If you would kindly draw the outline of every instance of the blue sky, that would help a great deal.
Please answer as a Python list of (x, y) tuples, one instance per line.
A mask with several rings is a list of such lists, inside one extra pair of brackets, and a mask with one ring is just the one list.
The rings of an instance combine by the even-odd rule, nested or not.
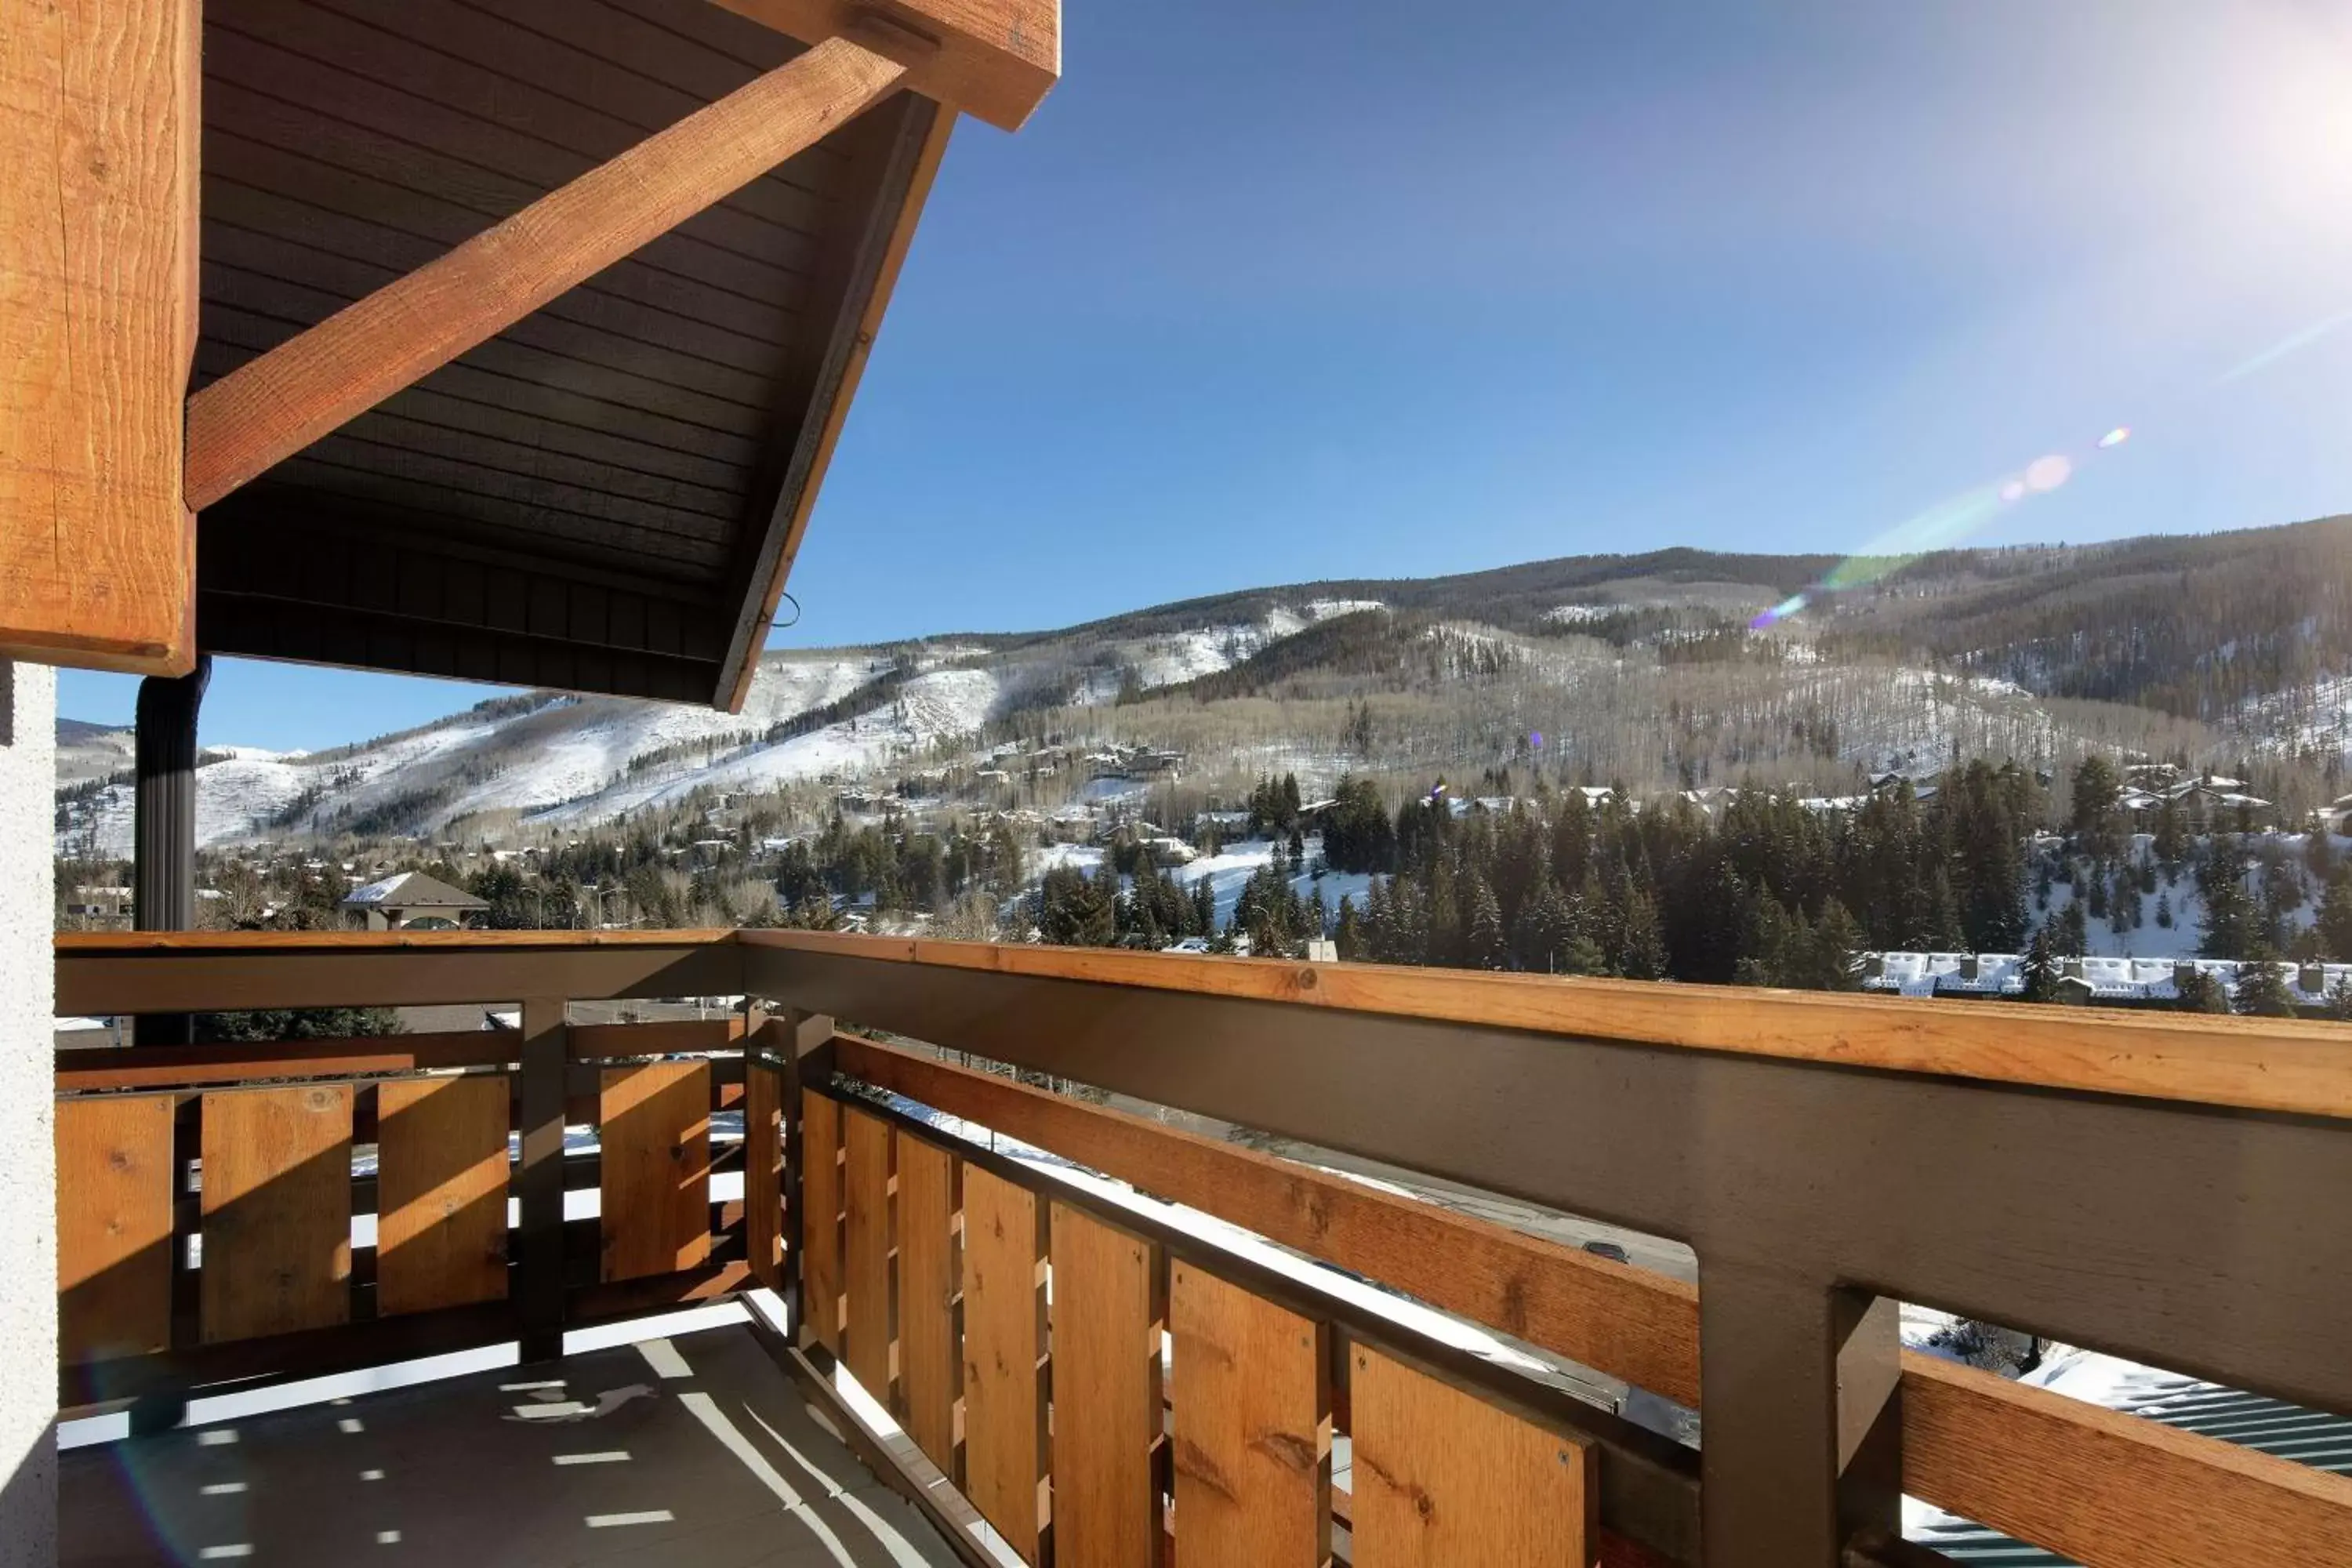
[[(1422, 575), (1577, 552), (1666, 546), (1853, 552), (1948, 499), (2058, 453), (2077, 460), (2071, 482), (1993, 517), (1983, 542), (2248, 527), (2352, 510), (2352, 326), (2232, 378), (2247, 360), (2352, 310), (2352, 13), (2330, 0), (1945, 0), (1938, 4), (1484, 5), (1473, 28), (1402, 0), (1084, 0), (1068, 7), (1065, 79), (1021, 134), (959, 128), (792, 582), (805, 616), (780, 642), (827, 644), (951, 630), (1041, 627), (1227, 588), (1318, 577)], [(207, 742), (319, 746), (399, 727), (479, 699), (484, 689), (236, 662), (216, 673), (204, 728)], [(131, 681), (68, 674), (61, 711), (127, 719)], [(2126, 447), (2094, 450), (2114, 425), (2135, 428)]]

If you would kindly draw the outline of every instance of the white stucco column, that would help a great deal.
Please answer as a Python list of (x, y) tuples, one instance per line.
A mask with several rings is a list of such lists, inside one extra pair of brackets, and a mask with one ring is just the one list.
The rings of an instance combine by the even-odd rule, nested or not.
[(0, 1568), (52, 1568), (57, 1557), (57, 1463), (52, 1431), (58, 1398), (52, 1053), (54, 1026), (53, 872), (55, 672), (49, 667), (0, 659)]

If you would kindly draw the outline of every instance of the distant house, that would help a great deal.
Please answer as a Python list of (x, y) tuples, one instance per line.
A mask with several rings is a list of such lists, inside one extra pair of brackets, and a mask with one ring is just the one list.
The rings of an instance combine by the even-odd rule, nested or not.
[(422, 872), (404, 872), (354, 889), (341, 901), (343, 908), (353, 912), (355, 922), (369, 931), (406, 930), (452, 930), (463, 927), (467, 917), (488, 910), (487, 902)]

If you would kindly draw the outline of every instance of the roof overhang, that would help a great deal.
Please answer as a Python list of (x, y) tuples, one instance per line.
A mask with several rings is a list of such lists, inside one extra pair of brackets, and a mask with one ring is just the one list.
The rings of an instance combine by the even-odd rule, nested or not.
[[(26, 610), (0, 610), (0, 652), (158, 673), (188, 668), (197, 650), (740, 708), (959, 109), (1008, 127), (1023, 121), (1059, 70), (1058, 0), (611, 0), (586, 15), (555, 0), (418, 0), (361, 11), (334, 0), (204, 0), (201, 80), (119, 83), (180, 146), (178, 179), (152, 179), (137, 212), (160, 256), (144, 325), (190, 337), (193, 376), (175, 381), (168, 349), (142, 369), (141, 421), (108, 417), (100, 395), (54, 451), (138, 436), (142, 451), (101, 454), (121, 493), (0, 554), (0, 580), (37, 574)], [(200, 509), (190, 541), (179, 450), (154, 451), (187, 396), (184, 495)], [(24, 508), (33, 462), (0, 450), (0, 484)], [(196, 0), (121, 0), (190, 24)], [(75, 319), (69, 276), (35, 324)], [(695, 191), (702, 164), (749, 164)], [(180, 132), (201, 103), (202, 158)], [(571, 257), (575, 238), (605, 244), (609, 256)]]

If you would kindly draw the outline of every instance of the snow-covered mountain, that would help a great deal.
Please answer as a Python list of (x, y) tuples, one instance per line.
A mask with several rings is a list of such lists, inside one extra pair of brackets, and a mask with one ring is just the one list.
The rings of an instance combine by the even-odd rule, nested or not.
[[(285, 837), (503, 837), (566, 831), (680, 805), (697, 788), (754, 794), (808, 784), (880, 791), (952, 774), (949, 809), (1056, 811), (1120, 784), (1098, 761), (1106, 747), (1177, 759), (1194, 794), (1229, 797), (1261, 772), (1296, 772), (1305, 788), (1327, 791), (1349, 769), (1408, 779), (1537, 768), (1561, 783), (1618, 783), (1638, 794), (1761, 779), (1836, 799), (1887, 770), (1928, 778), (1958, 757), (2015, 758), (2055, 778), (2089, 751), (2240, 772), (2260, 766), (2292, 826), (2340, 793), (2352, 746), (2352, 518), (2205, 537), (1926, 555), (1862, 589), (1822, 594), (1828, 557), (1664, 552), (1543, 562), (1447, 578), (1338, 582), (1246, 590), (1034, 634), (950, 634), (890, 646), (769, 653), (740, 714), (545, 692), (502, 697), (420, 728), (317, 752), (273, 754), (206, 732), (197, 826), (205, 844)], [(60, 852), (123, 855), (131, 836), (128, 731), (60, 724)], [(979, 745), (1019, 737), (1024, 747), (1010, 773)]]
[[(878, 780), (917, 764), (940, 748), (976, 741), (986, 724), (1016, 704), (1109, 705), (1124, 691), (1156, 689), (1228, 668), (1274, 643), (1333, 616), (1372, 606), (1360, 601), (1315, 600), (1271, 606), (1256, 617), (1169, 633), (1041, 641), (1008, 649), (951, 637), (900, 647), (768, 653), (739, 715), (690, 706), (541, 693), (494, 700), (433, 723), (328, 751), (285, 752), (209, 743), (197, 774), (197, 831), (203, 845), (311, 835), (432, 836), (461, 824), (532, 829), (603, 822), (680, 801), (697, 787), (754, 793), (800, 782)], [(131, 732), (65, 720), (59, 731), (60, 852), (128, 856), (132, 835)]]

